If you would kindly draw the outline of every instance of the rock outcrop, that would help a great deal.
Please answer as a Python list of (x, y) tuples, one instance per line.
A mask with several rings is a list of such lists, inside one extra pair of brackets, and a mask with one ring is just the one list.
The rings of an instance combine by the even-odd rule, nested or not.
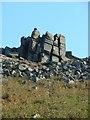
[(25, 37), (21, 37), (21, 43), (20, 47), (16, 48), (15, 47), (11, 48), (7, 47), (3, 48), (0, 49), (0, 76), (2, 79), (2, 76), (23, 77), (27, 78), (29, 80), (33, 80), (31, 81), (35, 82), (39, 80), (44, 79), (46, 80), (49, 79), (53, 76), (57, 76), (57, 80), (63, 80), (63, 81), (72, 83), (76, 81), (80, 81), (89, 80), (90, 78), (90, 57), (89, 57), (82, 59), (73, 56), (71, 51), (66, 51), (66, 43), (65, 38), (63, 35), (59, 34), (52, 35), (52, 34), (47, 31), (47, 32), (40, 37), (40, 32), (36, 29), (38, 28), (34, 28), (33, 32), (32, 32), (31, 36)]
[(32, 32), (31, 36), (25, 37), (21, 37), (21, 44), (19, 48), (11, 48), (7, 47), (5, 48), (3, 54), (4, 52), (4, 55), (11, 57), (16, 56), (17, 58), (17, 56), (27, 59), (28, 61), (39, 62), (47, 63), (52, 62), (61, 62), (61, 60), (65, 60), (66, 58), (66, 44), (65, 37), (63, 35), (59, 34), (52, 35), (52, 34), (47, 31), (46, 33), (41, 36), (43, 37), (40, 37), (40, 32), (36, 29), (38, 28), (34, 28), (33, 32)]
[(63, 60), (65, 59), (66, 49), (65, 37), (60, 34), (57, 34), (53, 36), (52, 34), (47, 31), (41, 38), (40, 36), (40, 32), (36, 29), (38, 28), (34, 28), (34, 31), (32, 32), (31, 37), (26, 37), (28, 38), (22, 37), (21, 39), (20, 54), (21, 57), (23, 57), (28, 60), (36, 62), (60, 62), (63, 58)]

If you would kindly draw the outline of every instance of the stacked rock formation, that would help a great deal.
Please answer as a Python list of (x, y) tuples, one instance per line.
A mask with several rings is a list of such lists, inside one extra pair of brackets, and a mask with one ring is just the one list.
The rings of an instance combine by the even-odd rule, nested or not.
[[(3, 77), (1, 76), (24, 77), (28, 79), (29, 80), (33, 80), (31, 81), (35, 82), (42, 79), (49, 79), (54, 76), (58, 77), (55, 79), (60, 80), (62, 80), (66, 82), (73, 82), (78, 81), (82, 82), (85, 80), (89, 80), (90, 78), (90, 57), (82, 59), (73, 56), (71, 51), (66, 51), (66, 45), (65, 38), (63, 35), (59, 34), (52, 35), (52, 34), (47, 31), (47, 32), (40, 37), (40, 32), (36, 29), (38, 28), (34, 28), (33, 32), (32, 32), (31, 36), (25, 37), (23, 36), (21, 39), (21, 43), (20, 47), (16, 48), (15, 47), (13, 48), (5, 47), (5, 49), (3, 48), (0, 49), (0, 66), (1, 66), (0, 71), (1, 78)], [(44, 63), (51, 63), (49, 64), (42, 64)], [(20, 59), (16, 59), (17, 56)], [(3, 55), (1, 55), (2, 52)], [(68, 60), (66, 59), (69, 58)], [(41, 62), (39, 63), (36, 62)], [(16, 58), (14, 59), (12, 58)]]
[(36, 29), (38, 28), (34, 28), (33, 32), (32, 32), (31, 36), (25, 37), (21, 37), (21, 43), (20, 47), (16, 48), (15, 47), (11, 48), (6, 46), (5, 48), (0, 48), (0, 54), (7, 55), (5, 56), (12, 57), (21, 57), (27, 59), (29, 61), (38, 62), (47, 63), (54, 62), (58, 63), (56, 62), (61, 62), (61, 60), (66, 61), (69, 57), (69, 59), (76, 58), (74, 59), (79, 59), (78, 57), (74, 56), (73, 56), (71, 51), (66, 51), (66, 44), (65, 37), (63, 35), (59, 34), (52, 35), (52, 34), (47, 31), (46, 33), (41, 36), (43, 37), (40, 37), (40, 32)]
[(39, 31), (35, 28), (34, 27), (34, 31), (32, 33), (31, 37), (29, 41), (28, 54), (28, 58), (27, 59), (32, 61), (39, 62), (41, 61), (42, 51), (41, 52), (42, 48), (42, 44)]
[(66, 49), (65, 37), (60, 34), (55, 34), (54, 36), (50, 33), (47, 31), (41, 38), (40, 36), (40, 32), (36, 29), (38, 28), (34, 28), (34, 31), (32, 32), (31, 37), (26, 37), (28, 38), (22, 37), (21, 40), (21, 44), (19, 54), (20, 56), (31, 61), (38, 62), (45, 62), (43, 63), (52, 62), (50, 61), (55, 62), (60, 62), (60, 61), (65, 59)]

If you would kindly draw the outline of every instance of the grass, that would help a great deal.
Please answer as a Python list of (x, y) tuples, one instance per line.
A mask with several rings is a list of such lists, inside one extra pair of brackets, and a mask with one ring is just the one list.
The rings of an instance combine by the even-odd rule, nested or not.
[[(55, 81), (55, 77), (52, 78), (52, 79), (45, 81), (42, 80), (35, 83), (29, 81), (24, 84), (23, 83), (22, 81), (26, 79), (20, 78), (14, 78), (8, 77), (6, 81), (5, 79), (2, 83), (2, 118), (32, 118), (34, 114), (39, 114), (41, 118), (69, 118), (67, 119), (76, 118), (88, 118), (88, 81), (81, 83), (77, 82), (73, 84), (69, 84), (65, 83), (62, 81)], [(32, 89), (33, 86), (37, 86), (37, 89)]]

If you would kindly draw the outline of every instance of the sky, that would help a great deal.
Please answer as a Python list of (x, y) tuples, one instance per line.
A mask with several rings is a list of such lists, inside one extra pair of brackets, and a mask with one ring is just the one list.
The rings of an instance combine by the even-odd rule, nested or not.
[(74, 55), (81, 58), (89, 56), (88, 55), (88, 2), (3, 2), (2, 5), (2, 47), (7, 47), (5, 46), (12, 47), (19, 47), (20, 45), (20, 38), (23, 36), (28, 37), (26, 36), (31, 36), (32, 30), (33, 32), (34, 27), (37, 27), (41, 34), (41, 36), (47, 32), (45, 31), (47, 31), (53, 34), (53, 35), (57, 33), (62, 34), (65, 36), (66, 40), (66, 50), (68, 51), (72, 51), (73, 55)]

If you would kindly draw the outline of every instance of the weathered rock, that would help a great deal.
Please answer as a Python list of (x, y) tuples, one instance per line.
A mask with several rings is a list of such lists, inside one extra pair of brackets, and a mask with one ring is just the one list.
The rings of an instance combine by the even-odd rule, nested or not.
[(22, 80), (21, 83), (21, 84), (25, 84), (26, 82), (26, 80)]
[(19, 77), (24, 77), (21, 71), (19, 71)]
[(3, 72), (5, 73), (2, 73), (6, 76), (9, 76), (10, 74), (10, 73), (9, 69), (5, 69)]
[(28, 67), (28, 70), (31, 72), (34, 70), (30, 67)]
[(45, 54), (50, 54), (52, 49), (52, 45), (48, 44), (49, 43), (44, 43), (44, 48)]
[(27, 69), (25, 65), (23, 64), (19, 64), (19, 70), (23, 71)]
[(34, 76), (32, 76), (31, 79), (33, 82), (36, 82), (36, 77)]
[(49, 40), (54, 40), (54, 36), (50, 33), (47, 31), (45, 34), (45, 38)]
[(34, 29), (31, 36), (32, 38), (37, 39), (39, 36), (40, 38), (40, 32), (36, 29), (38, 28), (34, 28)]
[(55, 62), (59, 62), (59, 58), (55, 56), (52, 56), (52, 61)]
[(11, 52), (11, 48), (7, 47), (5, 47), (4, 55), (5, 54), (7, 56), (11, 57), (11, 54), (10, 56)]
[(67, 71), (68, 69), (68, 67), (64, 65), (63, 67), (62, 65), (63, 70)]
[(65, 45), (66, 44), (65, 39), (66, 38), (62, 35), (60, 35), (60, 44), (64, 44)]
[(31, 37), (29, 41), (28, 52), (28, 58), (27, 59), (31, 61), (38, 62), (40, 62), (41, 61), (42, 53), (43, 46), (42, 43), (40, 36), (39, 31), (35, 28), (33, 32), (32, 33)]
[(14, 76), (15, 74), (16, 76), (16, 71), (14, 69), (11, 74)]
[(72, 84), (74, 84), (74, 82), (75, 81), (71, 80), (67, 83)]
[(21, 45), (19, 51), (19, 55), (24, 58), (27, 59), (28, 57), (28, 50), (30, 37), (25, 38), (24, 35), (21, 39)]
[(68, 71), (66, 71), (66, 75), (69, 76), (70, 76), (70, 72)]
[(39, 114), (35, 114), (34, 116), (33, 114), (33, 118), (40, 118), (40, 115)]
[(42, 63), (49, 63), (50, 61), (50, 57), (51, 56), (47, 55), (44, 54), (42, 58)]
[(37, 90), (37, 86), (33, 86), (32, 88), (33, 90)]
[(2, 96), (2, 100), (3, 98), (4, 100), (9, 98), (9, 94), (8, 93), (4, 93)]

